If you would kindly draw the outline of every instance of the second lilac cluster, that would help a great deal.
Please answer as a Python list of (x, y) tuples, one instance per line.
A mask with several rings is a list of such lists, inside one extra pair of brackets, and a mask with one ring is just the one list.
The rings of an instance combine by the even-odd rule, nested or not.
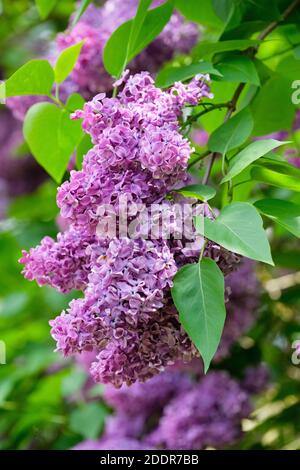
[[(51, 63), (55, 64), (57, 58), (64, 49), (80, 42), (84, 42), (79, 58), (71, 74), (66, 81), (60, 85), (60, 97), (63, 102), (73, 93), (78, 92), (86, 99), (90, 99), (99, 92), (111, 92), (113, 83), (113, 79), (106, 71), (103, 64), (103, 52), (105, 44), (111, 35), (121, 24), (135, 16), (139, 0), (107, 0), (102, 7), (90, 5), (75, 26), (70, 25), (66, 31), (57, 35), (54, 45), (47, 57)], [(172, 15), (169, 22), (159, 36), (130, 63), (130, 70), (134, 73), (145, 69), (154, 74), (164, 62), (170, 60), (175, 53), (186, 53), (193, 47), (199, 37), (199, 29), (197, 25), (186, 21), (176, 10)], [(8, 99), (7, 103), (17, 119), (23, 120), (29, 107), (42, 99), (40, 97), (30, 96), (22, 96)], [(156, 7), (162, 4), (164, 0), (156, 0), (152, 2), (152, 7)], [(44, 96), (43, 100), (48, 99)]]
[(267, 387), (266, 369), (264, 368), (264, 378), (255, 387), (255, 375), (262, 375), (260, 371), (263, 366), (253, 367), (246, 374), (244, 381), (239, 381), (224, 371), (213, 371), (204, 376), (200, 373), (201, 365), (190, 367), (178, 364), (144, 383), (137, 383), (129, 387), (124, 385), (119, 389), (109, 386), (105, 387), (103, 399), (114, 409), (114, 414), (107, 419), (103, 436), (98, 441), (85, 441), (79, 444), (76, 449), (110, 450), (143, 449), (198, 450), (209, 448), (223, 449), (234, 445), (243, 436), (242, 425), (243, 419), (248, 418), (252, 410), (251, 393), (260, 393)]

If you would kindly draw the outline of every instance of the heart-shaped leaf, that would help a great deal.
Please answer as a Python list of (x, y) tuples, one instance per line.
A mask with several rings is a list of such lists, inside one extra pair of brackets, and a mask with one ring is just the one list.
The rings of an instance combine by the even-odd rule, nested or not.
[(37, 8), (39, 12), (39, 14), (42, 19), (46, 19), (47, 18), (49, 14), (58, 2), (58, 0), (35, 0)]
[(54, 69), (55, 75), (55, 81), (59, 84), (63, 82), (68, 76), (72, 71), (76, 63), (80, 53), (83, 45), (83, 41), (73, 45), (63, 50), (58, 58)]
[(10, 78), (0, 85), (0, 97), (7, 97), (29, 95), (37, 95), (50, 96), (54, 81), (54, 72), (51, 66), (47, 60), (31, 60), (18, 69)]
[[(172, 3), (167, 1), (167, 2), (154, 9), (147, 11), (146, 15), (143, 15), (143, 20), (142, 24), (135, 28), (134, 25), (134, 19), (128, 21), (120, 26), (110, 37), (105, 46), (103, 53), (103, 63), (108, 73), (115, 77), (119, 77), (127, 64), (129, 62), (147, 46), (162, 30), (169, 20), (172, 13), (173, 7)], [(131, 40), (132, 27), (134, 27), (133, 35), (135, 40)]]
[(262, 218), (254, 207), (248, 203), (237, 202), (224, 207), (221, 211), (218, 217), (214, 220), (200, 216), (195, 217), (195, 225), (197, 232), (232, 252), (245, 256), (249, 258), (267, 263), (273, 265), (273, 262), (267, 237), (263, 227)]
[(176, 307), (179, 313), (179, 318), (183, 327), (199, 351), (203, 359), (205, 372), (208, 370), (211, 361), (218, 347), (223, 329), (226, 315), (224, 296), (224, 277), (222, 272), (214, 261), (209, 258), (205, 258), (196, 264), (188, 264), (179, 270), (174, 279), (174, 284), (172, 290), (172, 296)]
[(258, 86), (260, 85), (260, 80), (253, 61), (248, 57), (241, 55), (232, 55), (224, 58), (219, 62), (216, 65), (218, 69), (222, 75), (222, 81), (234, 82), (249, 83)]
[(40, 165), (59, 183), (63, 176), (75, 146), (75, 142), (79, 141), (78, 133), (81, 131), (79, 122), (70, 121), (69, 113), (64, 110), (62, 110), (52, 103), (42, 102), (32, 106), (27, 113), (24, 122), (23, 131), (25, 139), (29, 146), (32, 153)]

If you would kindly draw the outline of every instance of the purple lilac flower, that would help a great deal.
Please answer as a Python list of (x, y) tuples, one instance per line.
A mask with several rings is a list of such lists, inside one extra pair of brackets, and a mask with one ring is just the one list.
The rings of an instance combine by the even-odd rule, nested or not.
[(104, 398), (108, 404), (114, 408), (118, 413), (122, 413), (131, 416), (144, 414), (148, 417), (162, 409), (176, 394), (186, 392), (192, 385), (192, 381), (189, 375), (180, 371), (173, 370), (169, 369), (144, 383), (136, 383), (129, 387), (124, 384), (119, 390), (110, 385), (105, 386)]
[(199, 129), (193, 129), (191, 137), (192, 141), (196, 143), (198, 145), (202, 147), (206, 146), (208, 142), (209, 136), (209, 135), (205, 130)]
[(285, 155), (288, 160), (289, 163), (297, 168), (299, 168), (300, 170), (300, 158), (298, 150), (294, 148), (290, 148), (286, 150)]
[(260, 364), (255, 366), (251, 366), (246, 369), (244, 378), (242, 383), (243, 388), (252, 394), (257, 394), (261, 393), (266, 390), (269, 386), (271, 381), (270, 371), (268, 367), (264, 364)]
[(39, 286), (49, 285), (64, 293), (71, 291), (73, 289), (84, 289), (87, 284), (91, 261), (90, 251), (91, 245), (95, 243), (95, 238), (90, 236), (85, 236), (84, 233), (72, 229), (62, 234), (59, 233), (56, 242), (50, 237), (44, 237), (38, 246), (29, 250), (29, 252), (23, 251), (23, 257), (19, 260), (25, 266), (23, 270), (24, 277), (29, 280), (35, 279)]
[[(84, 44), (78, 61), (71, 75), (72, 81), (78, 86), (78, 90), (88, 99), (96, 93), (112, 90), (112, 79), (104, 69), (102, 56), (105, 44), (111, 35), (120, 25), (134, 16), (138, 5), (138, 0), (108, 0), (100, 9), (91, 4), (75, 27), (71, 28), (57, 37), (57, 47), (59, 51), (84, 39)], [(162, 32), (130, 65), (131, 71), (136, 72), (145, 69), (152, 73), (157, 71), (162, 64), (171, 58), (175, 52), (188, 52), (197, 41), (199, 33), (198, 27), (194, 24), (186, 22), (180, 14), (175, 12)], [(164, 2), (161, 0), (155, 0), (151, 6), (156, 7)]]
[(120, 196), (127, 195), (129, 203), (155, 202), (179, 181), (183, 181), (187, 176), (186, 170), (189, 157), (193, 151), (188, 142), (179, 132), (179, 119), (182, 107), (186, 103), (195, 104), (204, 96), (210, 95), (206, 82), (207, 77), (197, 77), (187, 86), (176, 84), (168, 93), (155, 87), (153, 80), (147, 72), (129, 77), (117, 98), (107, 98), (103, 95), (98, 95), (84, 106), (84, 110), (75, 113), (73, 118), (83, 118), (83, 129), (91, 135), (94, 145), (84, 159), (82, 172), (71, 172), (70, 181), (65, 182), (58, 191), (57, 201), (63, 217), (78, 225), (89, 226), (94, 232), (98, 221), (97, 211), (100, 204), (119, 204)]
[(251, 407), (248, 394), (242, 389), (240, 385), (225, 372), (211, 372), (197, 383), (187, 392), (180, 394), (168, 403), (159, 422), (158, 426), (145, 440), (155, 447), (180, 450), (195, 450), (204, 449), (208, 447), (221, 448), (232, 444), (242, 436), (241, 421), (250, 415)]

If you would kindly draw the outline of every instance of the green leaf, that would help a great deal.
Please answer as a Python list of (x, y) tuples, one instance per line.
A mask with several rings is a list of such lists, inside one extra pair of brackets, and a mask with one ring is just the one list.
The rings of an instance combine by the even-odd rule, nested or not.
[(198, 199), (202, 201), (207, 201), (213, 198), (216, 194), (216, 190), (208, 185), (197, 184), (193, 185), (186, 186), (175, 191), (185, 196), (186, 197), (194, 198)]
[(73, 112), (77, 110), (83, 109), (83, 108), (85, 101), (83, 97), (78, 93), (72, 93), (68, 98), (66, 104), (66, 109), (67, 107), (68, 111)]
[(243, 40), (234, 40), (214, 42), (205, 41), (201, 41), (195, 48), (193, 52), (193, 57), (196, 59), (202, 59), (207, 56), (208, 58), (212, 56), (216, 53), (230, 51), (238, 50), (239, 51), (244, 50), (257, 45), (261, 42), (257, 40), (241, 39)]
[(28, 95), (37, 95), (50, 96), (54, 81), (54, 73), (51, 66), (47, 60), (31, 60), (21, 67), (8, 79), (0, 85), (0, 96), (5, 97)]
[(236, 202), (224, 207), (217, 218), (213, 220), (199, 216), (195, 218), (195, 226), (197, 231), (202, 235), (227, 249), (228, 250), (255, 260), (264, 262), (273, 265), (269, 244), (263, 226), (262, 220), (256, 209), (249, 203)]
[(110, 37), (106, 43), (103, 53), (103, 61), (105, 68), (109, 74), (115, 77), (119, 77), (123, 70), (126, 63), (127, 50), (127, 46), (129, 39), (131, 28), (132, 23), (130, 20), (129, 22), (123, 23)]
[(213, 8), (219, 18), (225, 23), (228, 21), (233, 12), (234, 8), (234, 1), (232, 0), (222, 0), (221, 2), (218, 0), (212, 0), (212, 2)]
[(294, 176), (300, 179), (300, 170), (296, 167), (295, 166), (290, 164), (285, 160), (283, 156), (274, 154), (270, 154), (263, 157), (257, 161), (255, 165), (259, 165), (273, 171), (287, 175)]
[(25, 118), (23, 128), (24, 136), (29, 146), (32, 153), (40, 165), (58, 182), (60, 182), (67, 166), (71, 153), (67, 152), (63, 150), (60, 141), (60, 129), (63, 111), (55, 105), (51, 103), (42, 102), (32, 106), (27, 113)]
[(134, 20), (130, 20), (123, 24), (111, 35), (106, 44), (103, 53), (103, 61), (105, 68), (109, 74), (116, 77), (120, 76), (126, 65), (129, 62), (145, 48), (148, 44), (152, 42), (161, 31), (169, 20), (173, 9), (171, 2), (167, 2), (162, 5), (154, 9), (152, 9), (145, 15), (142, 27), (139, 26), (139, 33), (134, 43), (129, 46), (131, 31)]
[(130, 49), (128, 55), (128, 63), (137, 55), (158, 36), (168, 22), (170, 18), (173, 11), (173, 7), (172, 0), (166, 2), (160, 6), (147, 12), (147, 14), (145, 17), (143, 25), (137, 38), (135, 42)]
[(72, 71), (77, 61), (81, 51), (84, 41), (82, 41), (69, 47), (63, 50), (58, 58), (54, 69), (55, 77), (55, 81), (59, 84), (63, 82), (68, 76)]
[(152, 0), (140, 0), (138, 4), (137, 11), (135, 16), (132, 21), (132, 23), (128, 44), (128, 52), (129, 52), (133, 49), (134, 49), (136, 42), (137, 42), (141, 32), (145, 18), (147, 14), (147, 11), (150, 6), (152, 2)]
[(259, 86), (260, 84), (260, 80), (253, 61), (248, 57), (241, 55), (233, 55), (225, 57), (220, 61), (216, 65), (216, 66), (223, 76), (222, 81), (249, 83)]
[(77, 367), (70, 373), (65, 377), (62, 383), (62, 393), (64, 397), (69, 397), (81, 391), (83, 386), (87, 381), (87, 375), (83, 369), (78, 367)]
[(251, 104), (252, 111), (255, 116), (254, 135), (266, 135), (273, 132), (281, 130), (290, 130), (294, 116), (295, 109), (291, 101), (291, 85), (290, 80), (279, 75), (275, 75), (264, 84)]
[(67, 101), (66, 106), (67, 110), (62, 110), (59, 131), (59, 144), (62, 149), (64, 153), (71, 155), (78, 146), (82, 140), (84, 135), (85, 135), (82, 129), (81, 120), (71, 120), (70, 113), (83, 108), (85, 102), (81, 95), (75, 93), (70, 95)]
[(300, 238), (300, 205), (293, 203), (289, 201), (278, 199), (265, 199), (254, 202), (254, 205), (261, 213), (277, 223), (296, 236)]
[(214, 152), (218, 152), (224, 155), (230, 150), (239, 146), (244, 143), (251, 133), (253, 128), (253, 117), (248, 106), (241, 111), (233, 117), (216, 129), (211, 135), (208, 142), (208, 149)]
[(82, 0), (78, 9), (74, 17), (72, 24), (72, 26), (75, 26), (81, 17), (88, 7), (92, 2), (94, 0)]
[(94, 439), (98, 438), (100, 433), (103, 428), (105, 419), (108, 413), (105, 407), (100, 403), (88, 403), (79, 408), (72, 412), (70, 416), (70, 429), (75, 432), (81, 435), (86, 439)]
[(76, 151), (76, 165), (77, 169), (81, 169), (83, 160), (84, 157), (87, 153), (93, 146), (90, 135), (86, 134), (85, 133), (78, 145)]
[(276, 172), (267, 168), (262, 167), (255, 165), (251, 171), (251, 177), (256, 180), (270, 185), (299, 192), (300, 192), (300, 182), (299, 178), (292, 176)]
[(224, 277), (222, 272), (214, 261), (209, 258), (204, 258), (197, 264), (188, 264), (179, 270), (174, 279), (174, 284), (172, 290), (172, 295), (174, 303), (179, 313), (179, 318), (183, 327), (199, 351), (203, 359), (205, 372), (206, 373), (219, 344), (224, 325), (226, 314), (224, 298)]
[(286, 144), (287, 142), (278, 141), (273, 139), (267, 139), (265, 140), (260, 140), (253, 142), (236, 155), (230, 160), (229, 170), (226, 176), (222, 179), (221, 184), (228, 181), (240, 173), (252, 163), (275, 148), (280, 146)]
[(84, 134), (82, 128), (80, 120), (70, 120), (70, 113), (66, 110), (62, 110), (60, 119), (58, 137), (58, 142), (61, 150), (63, 154), (71, 156), (71, 155), (74, 150), (79, 144), (82, 139)]
[(197, 22), (202, 25), (206, 25), (217, 29), (223, 27), (223, 23), (217, 15), (212, 7), (212, 3), (211, 0), (175, 0), (175, 6), (180, 12), (187, 20)]
[(191, 64), (186, 66), (180, 67), (167, 67), (162, 69), (158, 74), (156, 78), (156, 86), (163, 88), (168, 87), (172, 85), (177, 81), (184, 81), (190, 79), (199, 73), (205, 74), (207, 73), (211, 75), (222, 76), (220, 72), (210, 63), (205, 61), (200, 62)]
[(57, 4), (58, 0), (35, 0), (37, 8), (39, 12), (39, 14), (42, 19), (46, 19), (47, 18), (49, 14), (55, 6)]

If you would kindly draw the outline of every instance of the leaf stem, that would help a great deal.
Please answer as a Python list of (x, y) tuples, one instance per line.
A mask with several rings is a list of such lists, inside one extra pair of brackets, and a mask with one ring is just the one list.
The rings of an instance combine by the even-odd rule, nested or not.
[(206, 246), (208, 241), (206, 240), (208, 239), (204, 239), (203, 245), (201, 249), (199, 259), (199, 263), (202, 260)]
[(65, 109), (67, 108), (65, 106), (64, 103), (61, 102), (60, 99), (59, 99), (55, 96), (54, 95), (50, 95), (50, 97), (54, 103), (58, 105), (60, 108)]

